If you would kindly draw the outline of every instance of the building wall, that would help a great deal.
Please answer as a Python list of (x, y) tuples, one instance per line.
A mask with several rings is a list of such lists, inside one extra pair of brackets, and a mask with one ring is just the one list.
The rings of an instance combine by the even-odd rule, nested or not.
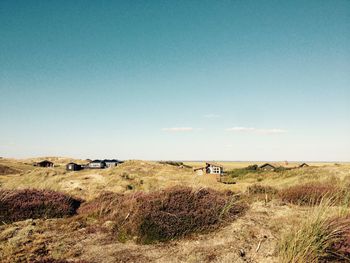
[(88, 167), (89, 166), (91, 168), (103, 168), (104, 167), (102, 163), (89, 163)]
[(106, 166), (109, 167), (113, 167), (117, 166), (117, 163), (112, 162), (110, 163), (106, 162)]
[(268, 165), (268, 166), (263, 167), (262, 170), (270, 171), (274, 170), (274, 167)]
[(212, 174), (220, 174), (224, 171), (223, 170), (221, 167), (215, 166), (209, 166), (208, 169), (209, 169), (209, 173)]

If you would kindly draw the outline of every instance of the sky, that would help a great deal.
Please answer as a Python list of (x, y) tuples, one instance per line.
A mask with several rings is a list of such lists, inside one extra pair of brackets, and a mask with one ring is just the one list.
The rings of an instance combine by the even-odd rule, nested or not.
[(64, 156), (80, 158), (107, 158), (161, 160), (245, 160), (350, 161), (350, 0), (272, 1), (229, 0), (213, 1), (200, 0), (168, 1), (31, 1), (1, 0), (0, 5), (0, 156), (21, 158), (43, 156)]

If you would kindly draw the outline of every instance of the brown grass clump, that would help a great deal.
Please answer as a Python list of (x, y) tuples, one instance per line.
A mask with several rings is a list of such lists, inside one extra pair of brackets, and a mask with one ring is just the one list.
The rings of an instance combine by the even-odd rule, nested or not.
[(322, 199), (326, 196), (335, 196), (340, 190), (333, 184), (327, 183), (313, 182), (315, 183), (309, 183), (301, 185), (296, 185), (280, 191), (280, 196), (282, 201), (294, 204), (301, 205), (316, 205), (320, 203)]
[(1, 165), (0, 163), (0, 175), (6, 175), (19, 173), (20, 172), (16, 169), (14, 169), (5, 165)]
[(0, 222), (7, 223), (26, 219), (47, 218), (54, 218), (70, 216), (75, 214), (82, 201), (71, 197), (62, 193), (48, 190), (36, 190), (27, 189), (25, 190), (0, 190)]
[(74, 261), (70, 261), (62, 259), (45, 258), (41, 258), (43, 259), (33, 260), (35, 261), (30, 261), (30, 263), (89, 263), (86, 261), (82, 260)]
[(347, 217), (337, 217), (330, 220), (329, 221), (329, 226), (327, 230), (329, 231), (334, 230), (332, 231), (337, 230), (337, 238), (332, 242), (330, 247), (328, 250), (330, 255), (328, 256), (326, 260), (329, 261), (331, 260), (339, 262), (349, 262), (350, 260), (350, 216), (345, 216)]
[(155, 241), (163, 241), (186, 235), (190, 233), (210, 230), (218, 227), (224, 222), (228, 220), (232, 220), (242, 213), (246, 208), (245, 204), (238, 202), (239, 197), (230, 192), (220, 192), (210, 189), (201, 189), (197, 190), (187, 187), (175, 187), (152, 193), (139, 192), (132, 194), (127, 194), (123, 195), (110, 193), (103, 194), (98, 198), (82, 206), (79, 212), (103, 218), (114, 222), (114, 231), (120, 241), (124, 241), (135, 236), (140, 243), (151, 243)]
[(268, 202), (275, 198), (278, 193), (278, 191), (277, 189), (273, 187), (268, 185), (254, 184), (250, 186), (249, 186), (246, 191), (247, 197), (248, 197), (250, 201), (254, 202), (255, 201), (263, 201)]
[(247, 193), (250, 194), (275, 194), (279, 191), (275, 188), (267, 185), (256, 184), (253, 184), (247, 188)]

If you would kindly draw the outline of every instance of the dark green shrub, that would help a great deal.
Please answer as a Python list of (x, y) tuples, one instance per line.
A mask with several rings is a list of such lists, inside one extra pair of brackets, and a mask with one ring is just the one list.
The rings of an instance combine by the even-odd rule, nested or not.
[(258, 165), (254, 164), (255, 165), (250, 165), (244, 169), (251, 171), (255, 171), (259, 169)]
[(283, 172), (287, 170), (289, 170), (289, 169), (282, 166), (278, 166), (280, 167), (277, 167), (273, 170), (276, 172)]
[(247, 166), (249, 167), (236, 169), (230, 170), (225, 172), (225, 176), (226, 175), (230, 177), (235, 178), (242, 177), (248, 174), (260, 174), (262, 171), (258, 169), (255, 169), (255, 166)]

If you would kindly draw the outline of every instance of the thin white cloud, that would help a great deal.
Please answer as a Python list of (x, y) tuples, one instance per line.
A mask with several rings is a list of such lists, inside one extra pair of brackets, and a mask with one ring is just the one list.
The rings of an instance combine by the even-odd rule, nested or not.
[(162, 131), (167, 132), (190, 132), (194, 130), (192, 127), (172, 127), (170, 128), (162, 128)]
[(205, 118), (220, 118), (221, 116), (217, 114), (214, 114), (210, 113), (212, 114), (206, 114), (202, 116)]
[(279, 134), (286, 133), (287, 131), (283, 129), (274, 128), (270, 129), (262, 129), (250, 127), (231, 127), (233, 128), (229, 128), (225, 129), (226, 131), (233, 132), (251, 133), (258, 134)]

